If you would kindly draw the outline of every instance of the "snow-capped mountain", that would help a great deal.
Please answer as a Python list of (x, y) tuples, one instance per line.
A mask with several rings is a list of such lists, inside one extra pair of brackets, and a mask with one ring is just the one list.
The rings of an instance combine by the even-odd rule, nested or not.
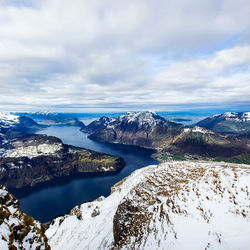
[(25, 116), (21, 116), (8, 113), (0, 113), (0, 133), (8, 133), (9, 131), (16, 132), (29, 132), (34, 130), (40, 128), (40, 127), (36, 122), (29, 118)]
[[(247, 135), (234, 137), (225, 135), (203, 127), (198, 126), (188, 127), (184, 127), (183, 125), (167, 121), (162, 117), (153, 112), (145, 111), (147, 112), (128, 112), (120, 116), (116, 119), (110, 119), (106, 117), (103, 117), (91, 123), (82, 130), (82, 131), (90, 133), (89, 138), (97, 141), (113, 143), (117, 143), (155, 148), (158, 152), (154, 155), (160, 160), (177, 159), (204, 159), (220, 157), (225, 157), (232, 161), (247, 163), (249, 162), (250, 146), (250, 139)], [(226, 117), (230, 117), (228, 113)], [(234, 159), (231, 157), (237, 157)]]
[[(178, 133), (182, 129), (183, 125), (167, 121), (162, 117), (156, 114), (155, 112), (146, 111), (144, 112), (128, 112), (120, 116), (116, 119), (111, 119), (107, 123), (107, 118), (100, 124), (98, 128), (96, 126), (94, 131), (89, 129), (90, 134), (89, 138), (99, 141), (106, 142), (119, 143), (139, 146), (150, 147), (158, 147), (165, 142), (166, 138), (171, 138)], [(87, 126), (87, 129), (92, 127), (93, 122)]]
[(48, 244), (47, 239), (44, 233), (45, 230), (41, 224), (37, 221), (27, 215), (20, 210), (19, 201), (14, 198), (8, 191), (6, 188), (0, 185), (0, 236), (0, 250), (17, 249), (41, 249), (48, 250), (51, 248)]
[(197, 123), (196, 125), (209, 129), (211, 129), (217, 132), (220, 132), (232, 134), (241, 134), (250, 133), (250, 112), (226, 112), (226, 113), (214, 115), (203, 120)]
[(4, 128), (8, 128), (12, 127), (16, 125), (20, 122), (19, 117), (19, 116), (8, 113), (6, 113), (0, 112), (0, 127)]
[(115, 185), (111, 191), (111, 195), (106, 198), (102, 197), (92, 202), (85, 203), (75, 208), (67, 215), (56, 218), (50, 225), (46, 232), (51, 249), (86, 249), (166, 249), (190, 249), (194, 250), (207, 249), (248, 249), (250, 242), (250, 210), (249, 203), (250, 195), (249, 191), (250, 185), (250, 166), (211, 162), (169, 162), (155, 166), (151, 166), (137, 170), (128, 177)]
[(92, 133), (99, 130), (104, 129), (112, 122), (115, 120), (105, 116), (104, 116), (100, 118), (96, 120), (95, 120), (92, 122), (87, 126), (83, 126), (81, 129), (81, 131), (88, 133)]

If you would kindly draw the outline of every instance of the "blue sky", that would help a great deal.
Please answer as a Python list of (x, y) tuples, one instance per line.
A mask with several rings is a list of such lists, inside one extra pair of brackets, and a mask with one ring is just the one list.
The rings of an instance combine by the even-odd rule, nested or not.
[(235, 110), (250, 110), (250, 28), (250, 2), (246, 0), (227, 0), (223, 1), (213, 0), (166, 0), (125, 1), (117, 0), (76, 0), (72, 1), (62, 0), (50, 0), (14, 1), (0, 0), (0, 111), (25, 111), (42, 110), (92, 112), (139, 110), (147, 110), (166, 111), (209, 108)]

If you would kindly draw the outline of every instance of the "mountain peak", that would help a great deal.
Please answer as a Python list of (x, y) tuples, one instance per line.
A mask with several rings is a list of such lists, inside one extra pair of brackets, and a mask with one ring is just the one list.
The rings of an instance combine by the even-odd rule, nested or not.
[(151, 127), (156, 125), (160, 123), (161, 122), (165, 122), (166, 120), (162, 117), (157, 114), (157, 113), (150, 111), (145, 111), (141, 112), (128, 112), (118, 118), (121, 122), (124, 121), (128, 123), (138, 123), (139, 125), (140, 126), (147, 125)]

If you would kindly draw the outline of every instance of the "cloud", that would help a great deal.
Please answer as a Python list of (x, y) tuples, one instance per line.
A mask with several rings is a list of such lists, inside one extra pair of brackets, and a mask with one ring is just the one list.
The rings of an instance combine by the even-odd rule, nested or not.
[(74, 2), (63, 0), (2, 1), (0, 7), (0, 108), (18, 110), (51, 108), (61, 110), (72, 107), (95, 109), (106, 109), (111, 107), (119, 109), (144, 109), (169, 105), (234, 102), (242, 101), (246, 102), (250, 100), (249, 77), (250, 52), (249, 37), (249, 15), (250, 3), (246, 0), (235, 1), (231, 0), (218, 1), (214, 0), (197, 1), (185, 0), (180, 2), (172, 0), (160, 0), (156, 2), (152, 0), (138, 1), (107, 0), (103, 1), (91, 0), (75, 0)]

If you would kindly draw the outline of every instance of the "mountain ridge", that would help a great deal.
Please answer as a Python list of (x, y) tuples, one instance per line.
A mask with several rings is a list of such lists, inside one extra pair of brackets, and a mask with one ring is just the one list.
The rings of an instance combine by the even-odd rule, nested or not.
[(151, 249), (156, 247), (160, 249), (187, 249), (187, 246), (193, 249), (217, 248), (224, 249), (245, 249), (249, 244), (249, 225), (250, 211), (248, 207), (250, 166), (215, 162), (189, 162), (173, 162), (163, 163), (157, 166), (149, 166), (135, 171), (128, 177), (113, 186), (111, 193), (107, 198), (101, 197), (94, 201), (76, 207), (67, 215), (59, 217), (52, 221), (46, 232), (50, 244), (55, 250), (64, 247), (71, 249)]
[(216, 132), (220, 132), (230, 134), (243, 134), (250, 133), (250, 112), (226, 112), (224, 113), (215, 115), (208, 117), (201, 121), (200, 121), (195, 125), (209, 129), (211, 129)]

